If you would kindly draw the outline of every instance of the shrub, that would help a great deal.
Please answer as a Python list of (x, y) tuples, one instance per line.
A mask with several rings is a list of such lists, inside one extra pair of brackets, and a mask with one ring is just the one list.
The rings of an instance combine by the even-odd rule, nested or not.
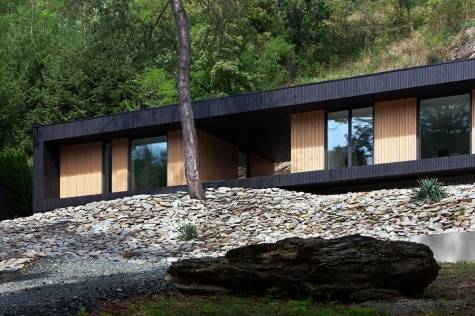
[(442, 182), (441, 182), (436, 178), (428, 178), (418, 181), (419, 187), (416, 191), (415, 200), (425, 203), (436, 203), (440, 202), (443, 198), (447, 197), (447, 193)]
[(198, 238), (198, 233), (196, 225), (192, 223), (184, 223), (186, 224), (182, 224), (178, 227), (178, 231), (179, 237), (178, 235), (179, 240), (186, 241), (188, 241), (193, 240)]
[(11, 207), (10, 217), (27, 216), (31, 214), (32, 204), (32, 169), (27, 154), (21, 150), (11, 149), (0, 151), (0, 184), (8, 188), (9, 189), (11, 198), (10, 209)]

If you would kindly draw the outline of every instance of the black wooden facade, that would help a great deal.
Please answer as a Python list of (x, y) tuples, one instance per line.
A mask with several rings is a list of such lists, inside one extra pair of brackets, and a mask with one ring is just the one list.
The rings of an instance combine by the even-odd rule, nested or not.
[[(302, 85), (267, 91), (194, 102), (193, 106), (197, 127), (235, 144), (243, 151), (251, 150), (275, 161), (290, 161), (290, 113), (308, 110), (323, 109), (335, 109), (371, 105), (377, 101), (414, 96), (420, 98), (441, 96), (471, 91), (475, 86), (475, 59), (411, 68), (324, 82)], [(179, 127), (179, 113), (176, 105), (167, 106), (99, 117), (58, 124), (39, 126), (34, 129), (34, 178), (33, 207), (35, 211), (42, 211), (104, 199), (110, 199), (137, 193), (157, 193), (184, 190), (183, 186), (162, 188), (142, 192), (123, 192), (59, 199), (59, 145), (109, 139), (117, 137), (135, 137), (160, 134)], [(309, 190), (335, 190), (345, 186), (362, 187), (383, 183), (412, 181), (421, 177), (431, 175), (443, 177), (464, 176), (475, 171), (475, 155), (470, 155), (457, 156), (345, 168), (222, 181), (207, 183), (206, 186), (241, 186), (257, 188), (274, 187)]]

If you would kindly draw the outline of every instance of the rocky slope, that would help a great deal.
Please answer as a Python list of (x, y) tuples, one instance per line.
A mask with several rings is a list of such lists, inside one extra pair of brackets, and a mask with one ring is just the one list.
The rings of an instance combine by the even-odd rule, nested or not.
[(468, 59), (475, 58), (475, 27), (471, 27), (460, 33), (455, 39), (452, 45), (449, 49), (447, 56), (447, 60), (453, 60)]
[[(403, 240), (412, 235), (438, 233), (448, 231), (475, 230), (475, 185), (448, 186), (449, 197), (440, 203), (431, 205), (422, 205), (412, 201), (413, 189), (380, 190), (376, 191), (323, 196), (277, 189), (220, 188), (207, 190), (208, 201), (203, 202), (189, 199), (185, 193), (161, 195), (141, 195), (116, 200), (91, 203), (84, 206), (70, 207), (28, 217), (0, 222), (0, 267), (15, 269), (27, 263), (24, 259), (45, 256), (99, 257), (114, 260), (125, 260), (129, 258), (161, 264), (183, 258), (221, 255), (229, 249), (248, 244), (275, 241), (288, 237), (314, 237), (331, 238), (354, 234), (360, 234), (384, 239)], [(200, 239), (189, 242), (178, 240), (178, 225), (190, 222), (196, 224)]]

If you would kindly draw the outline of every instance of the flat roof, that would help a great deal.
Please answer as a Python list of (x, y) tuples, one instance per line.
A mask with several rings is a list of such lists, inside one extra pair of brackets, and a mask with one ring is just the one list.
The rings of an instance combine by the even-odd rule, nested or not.
[[(272, 110), (278, 109), (293, 110), (293, 106), (313, 105), (357, 97), (386, 95), (394, 97), (401, 92), (407, 92), (419, 88), (439, 85), (454, 89), (451, 84), (464, 82), (472, 85), (475, 80), (475, 59), (470, 59), (387, 71), (333, 80), (286, 87), (265, 91), (242, 94), (192, 102), (194, 116), (196, 120), (256, 111)], [(35, 127), (35, 138), (47, 141), (88, 136), (154, 126), (172, 124), (178, 124), (180, 120), (178, 108), (175, 104), (83, 119), (61, 123), (45, 125)]]

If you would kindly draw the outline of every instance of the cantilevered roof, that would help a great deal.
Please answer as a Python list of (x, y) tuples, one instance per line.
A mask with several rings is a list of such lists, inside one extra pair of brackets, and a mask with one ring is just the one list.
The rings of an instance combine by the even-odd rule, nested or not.
[[(370, 98), (374, 100), (407, 95), (416, 91), (430, 91), (436, 93), (451, 92), (472, 87), (475, 83), (475, 59), (472, 59), (389, 71), (341, 79), (288, 87), (266, 91), (238, 95), (193, 102), (194, 116), (198, 120), (243, 114), (258, 111), (294, 111), (322, 105), (329, 107), (338, 105), (338, 101), (342, 100), (351, 104), (350, 100), (361, 100)], [(107, 133), (111, 134), (126, 130), (131, 130), (150, 127), (178, 125), (179, 121), (179, 113), (177, 105), (170, 105), (92, 118), (57, 124), (46, 125), (37, 127), (35, 133), (36, 140), (47, 141), (86, 137)]]

